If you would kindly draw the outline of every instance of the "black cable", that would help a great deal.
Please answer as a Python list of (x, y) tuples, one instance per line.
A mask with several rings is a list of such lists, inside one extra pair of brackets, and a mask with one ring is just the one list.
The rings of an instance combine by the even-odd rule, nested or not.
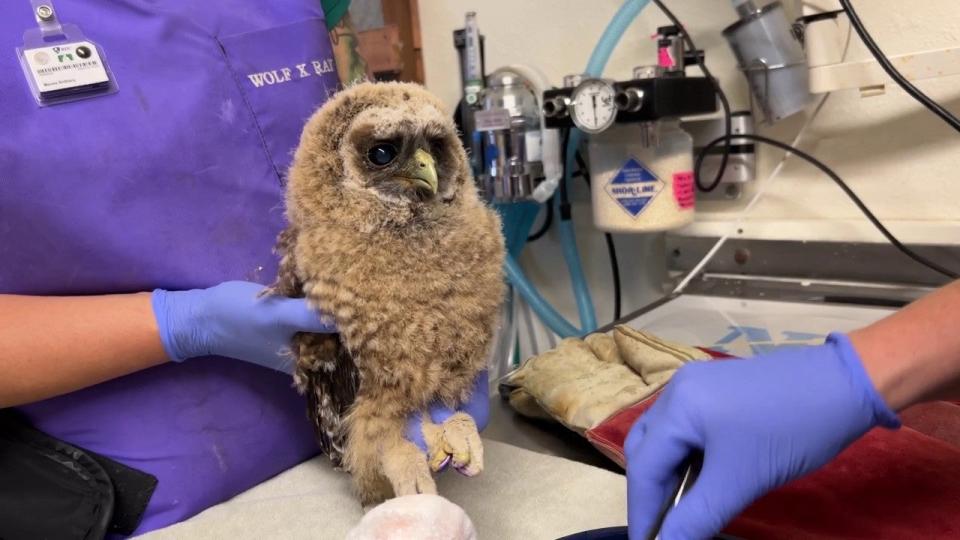
[[(614, 321), (620, 320), (621, 316), (622, 293), (621, 286), (619, 265), (615, 246), (613, 238), (610, 233), (604, 233), (611, 265), (614, 288)], [(579, 172), (589, 187), (591, 184), (591, 179), (584, 159), (578, 150), (575, 156), (579, 168)]]
[(620, 320), (621, 316), (621, 307), (622, 295), (620, 279), (619, 267), (616, 250), (612, 235), (609, 233), (604, 233), (609, 255), (613, 277), (614, 291), (614, 321)]
[(583, 157), (581, 152), (577, 151), (575, 155), (575, 159), (579, 168), (576, 174), (584, 177), (585, 180), (588, 186), (592, 184), (589, 176), (589, 170)]
[[(561, 178), (559, 187), (560, 197), (560, 203), (559, 207), (560, 213), (559, 219), (563, 221), (568, 221), (572, 219), (566, 175)], [(561, 161), (566, 168), (566, 151), (570, 135), (570, 128), (563, 130), (561, 146)]]
[(845, 10), (841, 9), (839, 10), (835, 10), (803, 16), (797, 19), (797, 22), (804, 24), (804, 25), (825, 20), (830, 20), (838, 18), (838, 15), (845, 13)]
[(551, 197), (546, 203), (546, 214), (543, 222), (540, 228), (535, 232), (528, 236), (527, 242), (532, 242), (537, 240), (544, 236), (551, 226), (553, 219), (553, 198)]
[[(752, 134), (738, 134), (732, 137), (745, 139), (770, 145), (793, 154), (813, 165), (833, 180), (856, 205), (867, 218), (883, 235), (894, 247), (915, 261), (939, 273), (952, 279), (960, 277), (957, 273), (938, 264), (918, 254), (901, 243), (876, 217), (840, 177), (834, 171), (812, 156), (785, 143), (763, 136)], [(715, 146), (732, 136), (723, 136), (715, 139), (705, 146), (705, 151)], [(695, 169), (699, 170), (702, 164), (704, 154), (702, 153), (696, 160)]]
[[(728, 142), (724, 146), (724, 150), (719, 168), (715, 178), (708, 186), (703, 185), (699, 172), (699, 167), (695, 172), (694, 177), (697, 188), (704, 192), (711, 192), (718, 187), (726, 170), (729, 159), (730, 149), (730, 138), (732, 131), (732, 115), (729, 102), (717, 79), (710, 72), (705, 63), (705, 59), (701, 57), (697, 63), (704, 75), (713, 85), (723, 108), (725, 128), (723, 140)], [(697, 49), (691, 37), (677, 17), (665, 6), (661, 0), (653, 0), (654, 4), (658, 7), (671, 22), (675, 26), (680, 30), (684, 40), (691, 52), (696, 53)], [(700, 158), (705, 155), (705, 149), (700, 152)]]
[(910, 95), (956, 130), (960, 132), (960, 120), (917, 88), (902, 76), (889, 60), (869, 34), (849, 0), (840, 0), (842, 6), (847, 14), (851, 24), (861, 39), (884, 70), (900, 87)]

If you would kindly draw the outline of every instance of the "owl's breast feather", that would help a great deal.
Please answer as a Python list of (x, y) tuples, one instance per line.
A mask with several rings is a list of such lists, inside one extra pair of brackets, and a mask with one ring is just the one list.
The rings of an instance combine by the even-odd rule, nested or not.
[[(485, 208), (478, 208), (445, 226), (407, 231), (380, 231), (364, 234), (348, 227), (331, 226), (312, 231), (301, 231), (301, 239), (298, 243), (298, 265), (306, 281), (323, 282), (316, 299), (324, 311), (330, 311), (342, 327), (338, 312), (369, 321), (380, 321), (382, 326), (401, 326), (415, 329), (423, 342), (439, 344), (446, 340), (462, 341), (484, 348), (486, 340), (477, 337), (490, 334), (503, 293), (502, 267), (503, 241), (497, 218)], [(382, 341), (394, 336), (380, 336)]]

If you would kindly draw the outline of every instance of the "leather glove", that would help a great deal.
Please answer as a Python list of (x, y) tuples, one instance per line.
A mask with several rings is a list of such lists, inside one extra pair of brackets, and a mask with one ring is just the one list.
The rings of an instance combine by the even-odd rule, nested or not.
[(763, 494), (824, 465), (855, 440), (877, 425), (896, 429), (900, 423), (873, 386), (854, 347), (844, 334), (832, 334), (822, 346), (784, 348), (750, 359), (691, 364), (680, 369), (666, 387), (662, 396), (632, 427), (624, 445), (627, 460), (629, 537), (634, 540), (646, 538), (684, 460), (695, 449), (704, 450), (704, 466), (694, 485), (666, 517), (659, 536), (665, 540), (707, 538), (719, 532), (734, 517)]
[(305, 300), (258, 295), (265, 289), (261, 284), (239, 281), (230, 281), (205, 289), (178, 291), (154, 290), (152, 296), (152, 304), (162, 342), (167, 355), (174, 361), (180, 362), (189, 358), (212, 355), (233, 358), (292, 374), (293, 359), (289, 352), (292, 338), (296, 332), (331, 333), (336, 331), (332, 323), (323, 321), (319, 315), (308, 306)]
[[(432, 424), (442, 424), (457, 412), (461, 412), (470, 416), (476, 424), (478, 431), (482, 431), (487, 425), (489, 421), (489, 375), (485, 369), (477, 376), (469, 399), (455, 410), (438, 403), (431, 404), (426, 411)], [(423, 432), (424, 418), (422, 412), (416, 412), (408, 419), (406, 431), (406, 438), (415, 444), (425, 453), (430, 452)], [(444, 463), (443, 468), (445, 469), (448, 463)]]

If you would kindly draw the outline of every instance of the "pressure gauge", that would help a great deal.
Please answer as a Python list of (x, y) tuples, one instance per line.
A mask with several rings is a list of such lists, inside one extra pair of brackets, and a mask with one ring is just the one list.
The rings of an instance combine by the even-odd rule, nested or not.
[(570, 106), (572, 119), (575, 125), (584, 132), (594, 134), (604, 131), (614, 123), (618, 111), (614, 100), (616, 92), (611, 83), (604, 79), (584, 79), (572, 92)]

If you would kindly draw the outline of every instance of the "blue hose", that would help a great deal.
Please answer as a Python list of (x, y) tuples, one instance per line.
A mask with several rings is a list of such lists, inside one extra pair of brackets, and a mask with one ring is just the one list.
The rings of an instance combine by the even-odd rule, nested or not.
[[(565, 319), (542, 297), (525, 277), (514, 257), (508, 255), (506, 263), (507, 276), (516, 289), (544, 323), (555, 333), (561, 337), (579, 336), (594, 331), (597, 327), (595, 311), (581, 263), (572, 222), (560, 220), (559, 229), (564, 257), (569, 270), (573, 289), (583, 330), (578, 329)], [(596, 77), (601, 75), (614, 48), (628, 27), (650, 0), (626, 0), (605, 29), (591, 55), (585, 71), (587, 75)], [(575, 153), (579, 145), (582, 133), (578, 130), (572, 129), (566, 149), (566, 158), (563, 181), (569, 184), (575, 161)], [(559, 216), (559, 197), (554, 197), (555, 210)]]
[(537, 202), (515, 202), (513, 203), (502, 203), (494, 204), (494, 208), (500, 213), (507, 251), (514, 258), (519, 257), (527, 241), (528, 236), (539, 212), (540, 206)]
[(577, 329), (552, 307), (526, 279), (516, 260), (512, 256), (507, 255), (505, 267), (508, 278), (518, 292), (552, 332), (563, 338), (580, 336), (584, 333)]
[[(584, 333), (591, 332), (597, 328), (595, 311), (581, 263), (572, 222), (561, 220), (559, 228), (564, 257), (569, 269), (580, 318)], [(589, 77), (600, 77), (615, 47), (628, 27), (650, 0), (626, 0), (614, 16), (602, 34), (590, 57), (585, 72)], [(563, 181), (569, 185), (575, 161), (575, 153), (579, 146), (582, 134), (578, 129), (572, 129), (567, 145)], [(555, 210), (559, 216), (559, 198), (554, 198)]]
[(584, 333), (588, 333), (597, 329), (595, 310), (581, 262), (574, 231), (574, 226), (572, 220), (560, 220), (559, 222), (559, 228), (562, 252), (568, 268), (574, 295), (578, 309), (579, 317)]
[(587, 65), (586, 72), (590, 77), (600, 77), (616, 45), (620, 40), (625, 31), (642, 10), (648, 4), (650, 0), (626, 0), (607, 26), (592, 53)]

